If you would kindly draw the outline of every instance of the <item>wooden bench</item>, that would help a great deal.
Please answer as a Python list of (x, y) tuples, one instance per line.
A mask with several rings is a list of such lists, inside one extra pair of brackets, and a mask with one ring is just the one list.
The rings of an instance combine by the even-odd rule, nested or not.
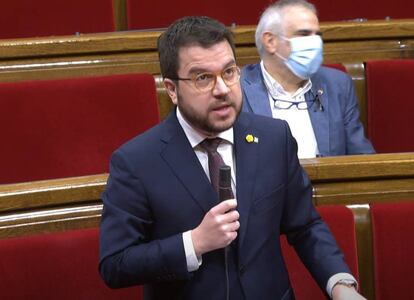
[[(311, 178), (314, 188), (313, 200), (316, 206), (337, 205), (345, 205), (352, 209), (355, 221), (359, 276), (361, 283), (361, 291), (370, 299), (374, 299), (375, 292), (372, 229), (371, 225), (370, 204), (376, 203), (397, 202), (409, 199), (414, 200), (414, 153), (402, 153), (400, 154), (386, 154), (319, 158), (303, 160), (301, 162)], [(0, 239), (3, 239), (87, 228), (96, 228), (99, 224), (102, 207), (100, 196), (106, 184), (107, 174), (5, 185), (0, 185)]]

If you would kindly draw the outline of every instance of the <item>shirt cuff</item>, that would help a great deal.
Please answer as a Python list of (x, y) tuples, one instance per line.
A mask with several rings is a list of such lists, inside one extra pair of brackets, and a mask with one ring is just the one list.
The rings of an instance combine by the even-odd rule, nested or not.
[(188, 272), (192, 272), (198, 270), (199, 267), (202, 263), (202, 259), (201, 257), (199, 258), (196, 256), (192, 240), (191, 233), (191, 229), (190, 231), (184, 232), (182, 236), (183, 237), (183, 241), (186, 258)]
[(351, 274), (347, 273), (339, 273), (335, 274), (329, 278), (326, 288), (326, 290), (330, 298), (332, 299), (332, 292), (333, 288), (338, 281), (343, 280), (351, 280), (355, 282), (357, 286), (357, 291), (358, 289), (358, 284), (356, 280)]

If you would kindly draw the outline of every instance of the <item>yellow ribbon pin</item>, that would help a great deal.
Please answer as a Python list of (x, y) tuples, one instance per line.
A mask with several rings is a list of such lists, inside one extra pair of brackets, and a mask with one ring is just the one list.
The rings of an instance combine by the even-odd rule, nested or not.
[(248, 143), (252, 143), (254, 140), (254, 136), (250, 134), (246, 135), (246, 140)]
[(246, 141), (249, 143), (257, 143), (259, 142), (259, 138), (252, 135), (253, 134), (249, 134), (247, 135), (246, 136)]

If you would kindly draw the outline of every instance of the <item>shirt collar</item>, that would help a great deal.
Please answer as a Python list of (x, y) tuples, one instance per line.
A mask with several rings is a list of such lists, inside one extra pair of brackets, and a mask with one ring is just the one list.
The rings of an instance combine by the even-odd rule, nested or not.
[[(192, 127), (182, 115), (177, 105), (176, 113), (178, 121), (182, 128), (183, 128), (184, 132), (192, 147), (193, 148), (195, 147), (205, 139), (208, 137), (204, 135), (199, 132)], [(235, 143), (234, 142), (233, 127), (230, 128), (218, 134), (217, 136), (231, 144)]]
[(262, 62), (261, 60), (260, 65), (264, 80), (265, 85), (268, 91), (272, 98), (280, 100), (286, 100), (290, 101), (302, 98), (302, 96), (310, 90), (312, 86), (312, 83), (310, 79), (307, 80), (305, 84), (301, 87), (292, 95), (285, 91), (285, 89), (269, 74), (265, 68), (263, 60)]

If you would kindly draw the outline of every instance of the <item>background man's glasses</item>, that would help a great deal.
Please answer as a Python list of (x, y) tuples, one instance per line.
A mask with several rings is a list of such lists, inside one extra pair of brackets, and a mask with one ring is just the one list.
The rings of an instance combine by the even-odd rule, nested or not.
[(173, 78), (169, 78), (173, 80), (192, 81), (195, 87), (201, 92), (205, 92), (213, 90), (217, 82), (217, 76), (220, 76), (226, 85), (228, 87), (229, 87), (239, 82), (240, 78), (240, 71), (239, 67), (235, 66), (230, 66), (219, 73), (207, 72), (200, 73), (191, 75), (191, 78), (179, 78), (181, 77)]
[(304, 101), (295, 102), (293, 101), (281, 100), (273, 99), (274, 101), (274, 107), (278, 109), (289, 109), (293, 107), (294, 105), (299, 110), (305, 110), (311, 108), (315, 101), (316, 100)]

